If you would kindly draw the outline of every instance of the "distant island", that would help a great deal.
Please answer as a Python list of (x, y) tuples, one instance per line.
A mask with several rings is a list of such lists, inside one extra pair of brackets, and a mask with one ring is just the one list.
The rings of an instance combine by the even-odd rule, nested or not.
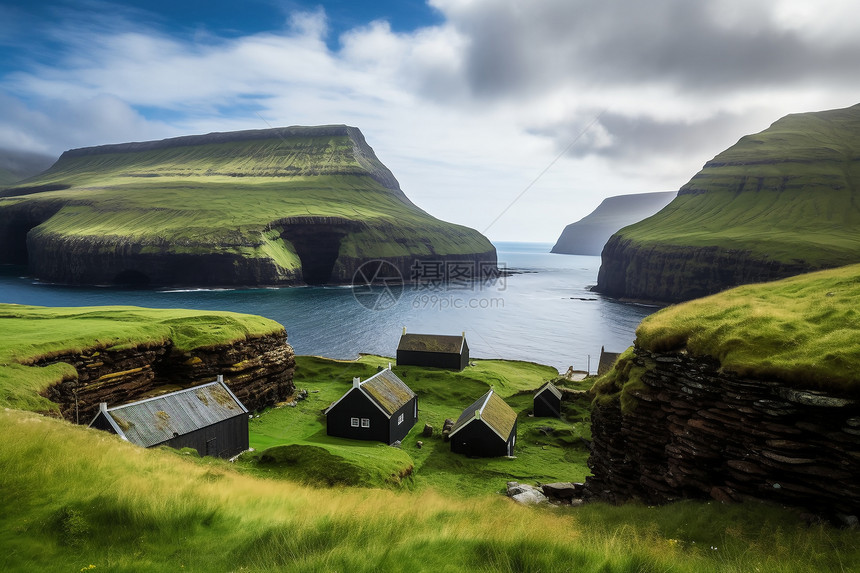
[(610, 296), (674, 302), (696, 298), (742, 284), (769, 281), (810, 271), (860, 262), (860, 141), (860, 104), (850, 108), (788, 115), (760, 133), (741, 138), (739, 142), (711, 160), (679, 192), (678, 197), (656, 215), (616, 233), (604, 247), (596, 290)]
[(596, 209), (584, 218), (565, 227), (551, 251), (551, 253), (599, 256), (610, 237), (622, 228), (642, 220), (656, 213), (671, 202), (677, 195), (677, 191), (622, 195), (605, 198)]
[(61, 283), (147, 287), (166, 286), (277, 286), (315, 284), (349, 284), (360, 265), (373, 259), (389, 262), (408, 280), (415, 261), (456, 261), (496, 268), (496, 251), (488, 239), (473, 229), (441, 221), (415, 206), (404, 194), (393, 174), (380, 162), (358, 128), (341, 125), (310, 127), (295, 127), (189, 136), (156, 141), (99, 146), (66, 151), (48, 171), (0, 191), (0, 263), (26, 264), (30, 273), (41, 280)]

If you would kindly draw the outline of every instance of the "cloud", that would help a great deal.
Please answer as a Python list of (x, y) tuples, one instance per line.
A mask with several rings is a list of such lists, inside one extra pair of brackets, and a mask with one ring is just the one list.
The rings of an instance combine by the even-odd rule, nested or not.
[[(268, 31), (222, 36), (170, 28), (155, 14), (94, 1), (41, 22), (30, 21), (35, 26), (28, 46), (6, 62), (15, 69), (0, 77), (0, 146), (57, 153), (70, 147), (274, 125), (344, 123), (359, 126), (414, 202), (438, 216), (482, 229), (563, 150), (567, 152), (493, 229), (496, 236), (553, 240), (556, 232), (613, 194), (679, 188), (709, 159), (742, 136), (760, 130), (787, 113), (846, 106), (856, 103), (860, 79), (853, 71), (860, 60), (860, 37), (854, 32), (860, 6), (844, 0), (822, 0), (812, 9), (806, 0), (650, 0), (532, 0), (430, 0), (442, 21), (407, 32), (395, 32), (386, 21), (367, 22), (342, 34), (334, 44), (324, 10), (297, 11)], [(18, 21), (28, 16), (17, 11), (6, 11)]]

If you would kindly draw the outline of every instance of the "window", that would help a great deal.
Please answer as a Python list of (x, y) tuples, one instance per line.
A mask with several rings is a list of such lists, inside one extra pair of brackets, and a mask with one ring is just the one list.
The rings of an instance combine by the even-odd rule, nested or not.
[(369, 428), (370, 426), (370, 420), (367, 418), (361, 418), (361, 427), (364, 428)]
[(403, 423), (404, 419), (404, 415), (405, 414), (401, 413), (398, 418), (398, 425)]
[(359, 418), (355, 417), (352, 417), (351, 420), (351, 427), (359, 427)]

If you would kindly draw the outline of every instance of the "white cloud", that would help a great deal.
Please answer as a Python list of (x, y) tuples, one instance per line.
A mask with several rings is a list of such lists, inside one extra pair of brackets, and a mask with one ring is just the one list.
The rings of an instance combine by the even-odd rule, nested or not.
[[(44, 31), (61, 50), (50, 55), (37, 45), (33, 64), (0, 80), (0, 146), (57, 152), (70, 147), (198, 133), (275, 125), (345, 123), (359, 127), (413, 201), (436, 216), (483, 230), (576, 137), (576, 145), (488, 232), (491, 238), (553, 241), (565, 225), (584, 216), (608, 195), (679, 188), (711, 157), (747, 133), (759, 131), (786, 113), (847, 106), (856, 103), (860, 77), (852, 73), (860, 54), (860, 38), (852, 30), (859, 14), (853, 2), (822, 0), (812, 12), (802, 0), (713, 0), (695, 3), (681, 0), (607, 2), (600, 0), (434, 0), (430, 3), (445, 16), (441, 24), (399, 34), (383, 21), (369, 22), (342, 35), (336, 52), (326, 46), (328, 27), (323, 10), (292, 14), (282, 29), (232, 38), (203, 35), (190, 39), (171, 35), (136, 12), (102, 10), (98, 18), (73, 17)], [(599, 122), (581, 133), (599, 115)]]

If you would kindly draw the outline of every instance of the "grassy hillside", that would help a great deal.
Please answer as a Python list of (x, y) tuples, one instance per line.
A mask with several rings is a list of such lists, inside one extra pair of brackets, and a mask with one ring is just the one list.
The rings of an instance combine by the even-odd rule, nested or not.
[(681, 300), (739, 284), (860, 262), (860, 235), (856, 231), (860, 222), (860, 105), (846, 109), (789, 115), (759, 134), (747, 136), (712, 160), (680, 190), (678, 197), (659, 213), (643, 221), (620, 230), (607, 245), (599, 287), (605, 292), (665, 300)]
[(5, 509), (0, 525), (0, 553), (5, 571), (368, 571), (538, 571), (625, 572), (650, 571), (743, 572), (850, 571), (860, 559), (856, 532), (802, 524), (793, 514), (763, 505), (723, 506), (719, 504), (683, 503), (662, 508), (591, 506), (573, 509), (540, 510), (520, 507), (498, 495), (453, 499), (441, 492), (399, 493), (381, 490), (313, 488), (291, 482), (243, 475), (226, 462), (159, 450), (143, 450), (101, 432), (15, 410), (0, 411), (4, 445), (0, 450), (0, 501)]
[(135, 307), (38, 307), (8, 304), (0, 304), (0, 397), (0, 406), (35, 411), (54, 411), (56, 405), (39, 395), (41, 391), (65, 378), (75, 377), (74, 367), (63, 362), (43, 367), (32, 366), (35, 362), (52, 357), (84, 350), (119, 349), (136, 346), (161, 345), (169, 341), (180, 351), (213, 346), (280, 331), (284, 328), (278, 323), (262, 317), (222, 311), (197, 311), (178, 309), (154, 309)]
[(747, 285), (705, 298), (666, 308), (644, 319), (637, 331), (636, 344), (647, 350), (662, 351), (685, 348), (694, 355), (715, 357), (724, 368), (753, 376), (770, 377), (860, 395), (860, 312), (856, 309), (860, 296), (860, 264), (846, 267), (802, 275), (771, 283)]
[[(30, 266), (47, 274), (57, 274), (67, 282), (95, 282), (38, 261), (63, 248), (83, 251), (85, 264), (96, 267), (99, 262), (149, 273), (155, 282), (169, 282), (169, 275), (158, 281), (158, 257), (217, 255), (251, 263), (245, 284), (274, 284), (300, 282), (302, 270), (327, 257), (326, 276), (336, 282), (352, 279), (352, 262), (378, 258), (447, 256), (472, 257), (495, 252), (488, 240), (474, 230), (440, 221), (414, 206), (401, 191), (394, 176), (380, 163), (357, 129), (338, 126), (315, 128), (294, 128), (179, 138), (165, 141), (97, 147), (66, 152), (49, 171), (0, 194), (0, 232), (5, 226), (9, 243), (17, 245), (18, 252), (7, 253), (6, 258), (24, 258), (19, 250), (29, 248)], [(198, 276), (200, 284), (217, 283), (219, 279)], [(238, 282), (222, 276), (223, 285)], [(25, 247), (24, 238), (29, 231), (30, 243)]]

